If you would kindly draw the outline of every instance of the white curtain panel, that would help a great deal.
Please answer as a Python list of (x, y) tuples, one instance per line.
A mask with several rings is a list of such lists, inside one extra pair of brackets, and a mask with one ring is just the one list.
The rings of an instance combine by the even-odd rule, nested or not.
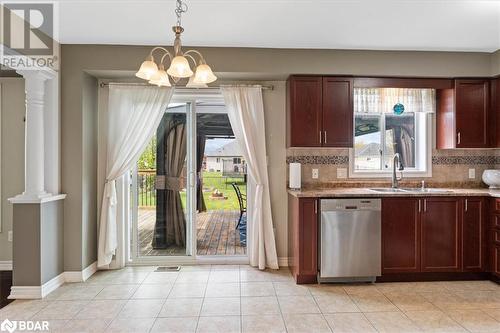
[(392, 113), (394, 105), (398, 103), (404, 104), (405, 112), (415, 112), (434, 113), (436, 108), (436, 98), (435, 89), (396, 88), (354, 88), (354, 113)]
[(221, 88), (224, 97), (229, 119), (236, 139), (240, 146), (244, 157), (247, 163), (249, 172), (249, 184), (253, 189), (247, 203), (248, 212), (251, 216), (247, 216), (251, 241), (248, 249), (250, 264), (261, 269), (269, 268), (278, 269), (278, 263), (271, 210), (269, 187), (265, 138), (265, 126), (262, 90), (260, 86), (243, 87), (239, 86), (225, 86)]
[(125, 221), (117, 221), (117, 194), (116, 181), (128, 171), (134, 167), (143, 151), (153, 136), (170, 101), (174, 89), (143, 86), (115, 86), (111, 85), (109, 89), (107, 132), (106, 181), (104, 188), (99, 226), (98, 249), (98, 268), (108, 268), (116, 252), (118, 241), (118, 229), (123, 230), (125, 228), (118, 228), (117, 224)]

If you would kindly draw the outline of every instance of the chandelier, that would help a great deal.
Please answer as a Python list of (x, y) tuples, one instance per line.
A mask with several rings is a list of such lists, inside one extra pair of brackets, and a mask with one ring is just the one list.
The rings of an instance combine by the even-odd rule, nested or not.
[[(176, 0), (176, 6), (175, 13), (177, 17), (176, 25), (171, 28), (175, 34), (173, 55), (166, 49), (162, 47), (154, 47), (150, 52), (147, 58), (141, 65), (139, 70), (136, 74), (136, 76), (158, 86), (171, 86), (169, 75), (175, 84), (182, 78), (189, 78), (186, 87), (191, 87), (195, 88), (206, 87), (208, 83), (214, 82), (217, 78), (207, 64), (203, 56), (199, 51), (195, 50), (182, 51), (181, 34), (184, 30), (181, 24), (181, 14), (187, 12), (187, 5), (181, 0)], [(169, 67), (165, 72), (165, 61), (168, 55), (170, 63)], [(158, 63), (154, 60), (155, 51), (160, 59)], [(194, 73), (188, 60), (191, 60), (195, 68)]]

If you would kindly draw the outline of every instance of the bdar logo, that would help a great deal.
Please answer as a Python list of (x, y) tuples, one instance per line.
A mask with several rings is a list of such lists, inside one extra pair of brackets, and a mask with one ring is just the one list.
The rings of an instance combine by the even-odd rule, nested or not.
[(10, 333), (12, 333), (16, 330), (17, 324), (16, 326), (16, 322), (13, 322), (8, 319), (6, 319), (1, 323), (0, 328), (1, 331), (6, 331)]

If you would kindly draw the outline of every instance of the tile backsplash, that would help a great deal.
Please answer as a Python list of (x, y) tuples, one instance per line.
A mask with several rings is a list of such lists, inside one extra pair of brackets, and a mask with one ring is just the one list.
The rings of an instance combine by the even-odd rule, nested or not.
[[(500, 168), (500, 149), (455, 149), (451, 150), (433, 150), (432, 157), (432, 177), (418, 178), (403, 178), (402, 184), (408, 186), (416, 186), (424, 179), (429, 186), (466, 187), (485, 187), (481, 180), (483, 171), (487, 169)], [(390, 183), (390, 178), (353, 178), (341, 179), (337, 178), (337, 168), (349, 168), (349, 149), (325, 148), (316, 149), (304, 148), (287, 148), (287, 163), (298, 162), (302, 164), (302, 181), (303, 187), (320, 186), (330, 187), (341, 186), (365, 186), (369, 184), (385, 185)], [(312, 179), (312, 169), (319, 169), (319, 179)], [(475, 169), (475, 179), (469, 179), (469, 173), (470, 168)]]

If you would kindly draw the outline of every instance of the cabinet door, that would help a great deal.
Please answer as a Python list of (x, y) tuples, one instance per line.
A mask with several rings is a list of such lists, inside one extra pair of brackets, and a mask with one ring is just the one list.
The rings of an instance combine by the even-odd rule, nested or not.
[(460, 200), (453, 198), (425, 198), (423, 202), (421, 217), (421, 272), (452, 272), (459, 271), (461, 267), (461, 255), (460, 208)]
[(317, 249), (318, 243), (317, 239), (318, 225), (318, 217), (317, 200), (312, 198), (299, 198), (299, 214), (298, 237), (298, 258), (297, 283), (312, 283), (316, 282), (318, 269), (317, 266)]
[(382, 202), (382, 273), (418, 272), (420, 269), (420, 256), (419, 243), (420, 239), (419, 222), (420, 199), (406, 198), (384, 198)]
[(462, 265), (464, 271), (483, 271), (485, 267), (486, 239), (486, 229), (484, 216), (485, 212), (485, 206), (483, 198), (463, 198), (462, 239)]
[(325, 77), (323, 80), (323, 112), (322, 116), (323, 146), (334, 147), (352, 147), (353, 143), (353, 80), (349, 78)]
[(496, 277), (500, 278), (500, 246), (493, 246), (492, 249), (491, 253), (492, 255), (491, 259), (492, 265), (492, 275), (493, 273)]
[(456, 103), (455, 107), (456, 113), (456, 148), (475, 148), (488, 147), (489, 143), (488, 131), (489, 95), (489, 81), (485, 80), (455, 80), (455, 97)]
[(316, 147), (321, 146), (322, 141), (321, 124), (322, 102), (322, 77), (290, 77), (288, 84), (288, 125), (287, 129), (288, 133), (288, 145), (294, 147)]

